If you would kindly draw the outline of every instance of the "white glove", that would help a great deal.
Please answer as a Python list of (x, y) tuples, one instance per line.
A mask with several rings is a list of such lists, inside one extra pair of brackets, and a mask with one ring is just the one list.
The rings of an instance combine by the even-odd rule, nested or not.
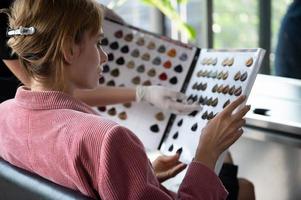
[[(136, 89), (136, 101), (139, 102), (144, 101), (148, 102), (161, 109), (167, 111), (169, 111), (176, 114), (188, 114), (196, 110), (200, 110), (203, 108), (198, 104), (196, 103), (192, 104), (188, 104), (186, 101), (187, 97), (184, 93), (174, 91), (161, 86), (138, 86)], [(177, 102), (178, 99), (184, 103)]]

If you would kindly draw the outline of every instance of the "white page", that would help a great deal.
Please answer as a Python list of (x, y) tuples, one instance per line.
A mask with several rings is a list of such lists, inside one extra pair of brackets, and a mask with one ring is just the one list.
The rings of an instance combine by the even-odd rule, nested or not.
[[(221, 112), (226, 101), (232, 101), (240, 95), (249, 95), (262, 61), (264, 50), (260, 49), (214, 50), (208, 49), (203, 49), (187, 88), (186, 93), (189, 96), (194, 95), (197, 101), (199, 101), (201, 97), (218, 101), (217, 106), (203, 104), (203, 110), (194, 116), (177, 116), (172, 126), (161, 147), (161, 151), (165, 154), (170, 155), (174, 154), (178, 149), (182, 148), (180, 160), (186, 163), (190, 163), (194, 156), (198, 144), (202, 129), (208, 121), (208, 116), (205, 120), (205, 113), (216, 115), (217, 113)], [(247, 78), (244, 80), (240, 75), (241, 80), (234, 81), (234, 76), (239, 72), (242, 74), (247, 73)], [(194, 83), (206, 85), (208, 86), (202, 90), (193, 89)], [(222, 62), (226, 59), (231, 60), (233, 57), (233, 64), (230, 66), (223, 66)], [(229, 91), (231, 87), (235, 87), (235, 90), (241, 87), (241, 93), (233, 94)], [(222, 155), (216, 166), (216, 172), (219, 172), (223, 159)], [(213, 92), (213, 88), (217, 85), (219, 87), (224, 88), (228, 86), (228, 89)], [(252, 58), (253, 62), (248, 68), (246, 65), (246, 61)], [(221, 72), (225, 75), (222, 79), (218, 76)], [(206, 63), (206, 59), (211, 59), (211, 61)], [(193, 130), (193, 126), (198, 127)], [(211, 73), (205, 73), (206, 71)]]

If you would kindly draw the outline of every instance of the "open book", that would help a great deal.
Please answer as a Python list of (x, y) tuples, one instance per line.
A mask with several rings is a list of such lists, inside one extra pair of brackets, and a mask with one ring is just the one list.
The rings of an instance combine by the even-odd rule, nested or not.
[(203, 105), (202, 111), (192, 113), (187, 116), (175, 116), (170, 113), (161, 111), (148, 103), (129, 103), (121, 105), (114, 105), (98, 108), (102, 115), (108, 117), (129, 129), (138, 136), (147, 150), (154, 150), (159, 149), (166, 154), (173, 154), (177, 151), (182, 151), (180, 161), (189, 163), (193, 158), (202, 129), (206, 124), (212, 118), (239, 95), (249, 95), (262, 61), (265, 51), (261, 49), (200, 49), (195, 46), (183, 43), (142, 30), (132, 26), (120, 24), (109, 20), (104, 20), (104, 31), (105, 37), (102, 42), (102, 46), (108, 54), (108, 61), (103, 70), (104, 76), (99, 82), (104, 85), (126, 87), (134, 87), (138, 85), (162, 85), (174, 90), (183, 92), (189, 97), (189, 101), (198, 102)]

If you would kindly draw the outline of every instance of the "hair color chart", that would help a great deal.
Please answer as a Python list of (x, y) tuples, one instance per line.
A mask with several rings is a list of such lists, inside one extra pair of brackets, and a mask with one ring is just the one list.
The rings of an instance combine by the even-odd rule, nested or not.
[(239, 96), (244, 94), (248, 97), (250, 93), (265, 52), (263, 49), (249, 49), (227, 50), (222, 50), (202, 49), (198, 62), (194, 70), (185, 93), (189, 97), (189, 101), (198, 102), (204, 107), (200, 112), (193, 112), (187, 116), (177, 116), (165, 138), (165, 139), (160, 149), (164, 154), (171, 155), (177, 152), (181, 152), (180, 160), (186, 163), (190, 163), (195, 154), (202, 128), (206, 125), (207, 122), (213, 118), (227, 106), (231, 102)]
[[(100, 80), (100, 84), (108, 86), (127, 87), (134, 88), (139, 85), (161, 85), (173, 90), (177, 91), (181, 90), (188, 72), (191, 67), (196, 61), (199, 52), (198, 48), (162, 37), (139, 29), (134, 27), (120, 24), (106, 19), (104, 22), (105, 37), (102, 41), (102, 46), (108, 55), (108, 61), (103, 67), (103, 76)], [(155, 107), (147, 103), (127, 103), (122, 105), (114, 105), (98, 108), (102, 115), (107, 117), (128, 128), (138, 136), (145, 146), (147, 150), (153, 150), (157, 149), (162, 138), (170, 117), (170, 113), (161, 111)]]

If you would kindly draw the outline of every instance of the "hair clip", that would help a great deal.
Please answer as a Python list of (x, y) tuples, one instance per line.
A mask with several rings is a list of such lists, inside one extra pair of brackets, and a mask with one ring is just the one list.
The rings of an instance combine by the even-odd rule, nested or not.
[(35, 33), (36, 29), (33, 27), (28, 27), (30, 28), (24, 27), (21, 26), (19, 29), (12, 30), (8, 30), (7, 32), (7, 36), (11, 37), (12, 36), (17, 36), (22, 35), (20, 36), (29, 35), (33, 35)]

